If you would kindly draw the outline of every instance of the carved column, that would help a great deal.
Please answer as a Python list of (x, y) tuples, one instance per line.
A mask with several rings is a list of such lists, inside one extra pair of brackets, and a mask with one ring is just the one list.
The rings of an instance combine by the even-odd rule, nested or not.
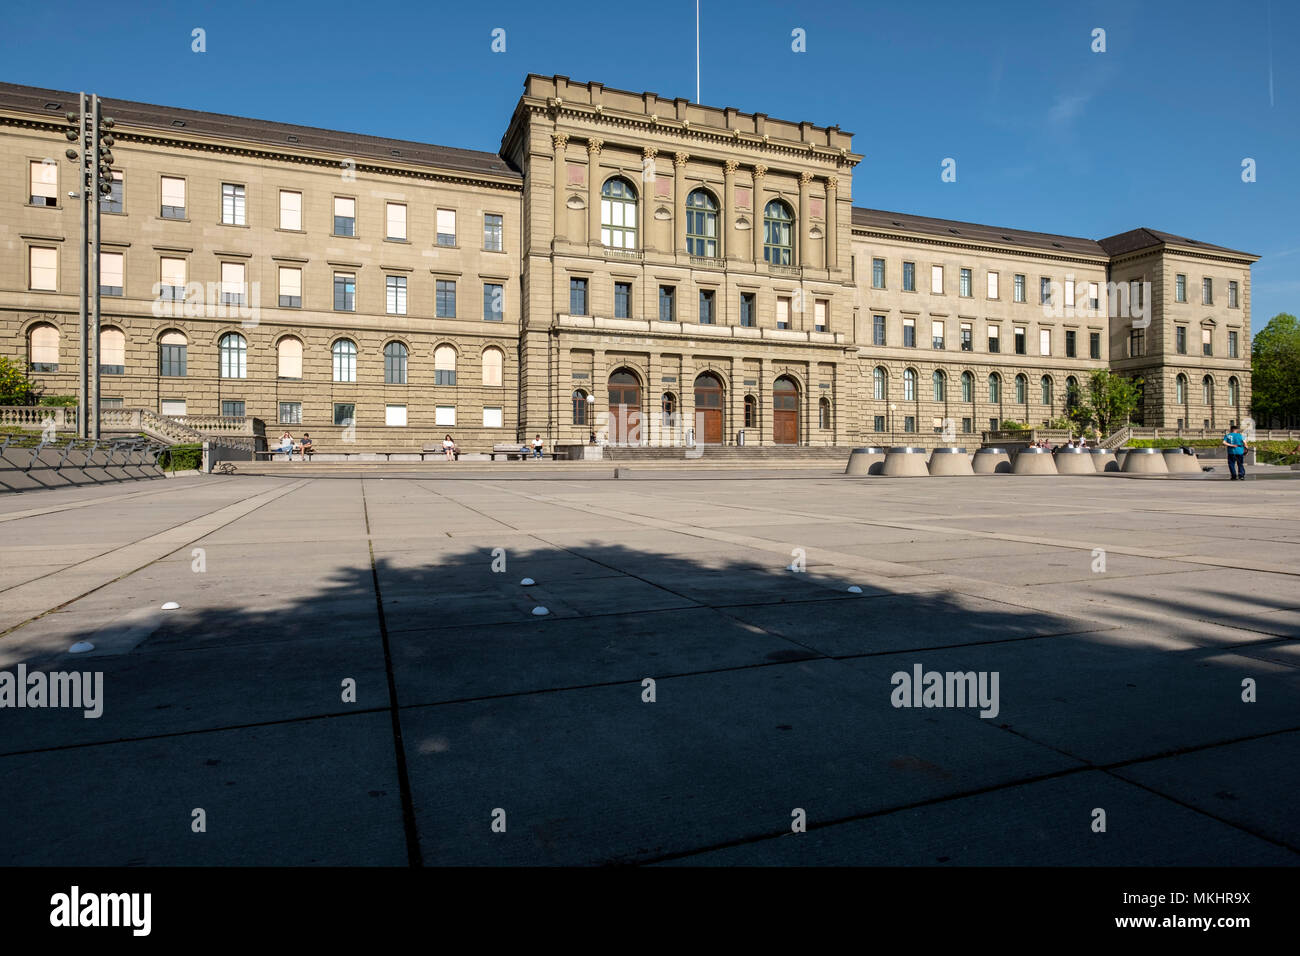
[(683, 255), (686, 251), (685, 189), (685, 168), (689, 158), (689, 154), (682, 152), (676, 152), (674, 158), (674, 191), (673, 202), (674, 240), (675, 252)]
[(763, 181), (768, 169), (765, 165), (757, 164), (753, 171), (753, 195), (752, 226), (751, 231), (752, 237), (752, 257), (756, 266), (763, 262), (764, 225), (763, 220), (766, 203)]
[(738, 243), (735, 225), (737, 214), (735, 204), (735, 173), (738, 167), (738, 162), (728, 159), (724, 164), (724, 191), (722, 215), (724, 224), (719, 237), (724, 242), (722, 256), (730, 260), (737, 258), (737, 247)]
[(599, 157), (603, 144), (602, 139), (588, 139), (587, 147), (588, 153), (588, 244), (595, 245), (601, 243), (601, 226), (600, 203), (601, 188), (599, 172)]
[(829, 176), (826, 181), (826, 237), (825, 241), (826, 267), (829, 271), (838, 268), (838, 180), (836, 176)]
[(796, 232), (796, 257), (795, 265), (802, 267), (810, 265), (808, 253), (809, 246), (808, 233), (810, 227), (809, 216), (809, 187), (813, 177), (809, 172), (802, 172), (799, 177), (799, 201), (798, 220)]
[(567, 222), (567, 214), (565, 202), (565, 192), (567, 185), (567, 173), (566, 150), (569, 135), (562, 133), (551, 134), (554, 150), (554, 217), (553, 228), (554, 238), (564, 239)]
[(638, 204), (638, 223), (639, 247), (643, 250), (652, 250), (651, 231), (653, 220), (653, 207), (655, 187), (654, 175), (657, 152), (656, 147), (644, 147), (640, 193)]

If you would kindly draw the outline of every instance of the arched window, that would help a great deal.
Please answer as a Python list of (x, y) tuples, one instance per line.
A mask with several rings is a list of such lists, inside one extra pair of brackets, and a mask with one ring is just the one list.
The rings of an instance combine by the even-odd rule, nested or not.
[(673, 392), (664, 392), (661, 397), (661, 407), (663, 415), (666, 419), (670, 418), (676, 414), (677, 410), (677, 399)]
[(1018, 374), (1014, 380), (1015, 396), (1015, 400), (1017, 404), (1027, 404), (1027, 378), (1022, 374)]
[(579, 389), (572, 392), (572, 401), (573, 425), (588, 425), (588, 410), (587, 393), (583, 390)]
[(489, 387), (501, 387), (503, 383), (503, 375), (504, 353), (498, 348), (489, 348), (484, 351), (482, 358), (482, 385)]
[(108, 375), (125, 375), (125, 355), (126, 349), (124, 333), (119, 329), (111, 327), (101, 328), (99, 360), (101, 374)]
[(333, 371), (333, 381), (343, 383), (356, 381), (356, 365), (357, 347), (355, 343), (348, 339), (340, 339), (332, 345)]
[(773, 200), (767, 204), (764, 214), (764, 260), (771, 264), (788, 266), (793, 264), (792, 240), (793, 236), (793, 216), (789, 206), (779, 200)]
[(456, 382), (456, 372), (457, 354), (455, 348), (449, 345), (440, 345), (435, 350), (435, 385), (443, 385), (454, 386)]
[(1053, 403), (1053, 383), (1050, 376), (1044, 375), (1041, 379), (1040, 383), (1041, 393), (1041, 404), (1051, 407)]
[(1176, 405), (1187, 405), (1187, 388), (1188, 382), (1186, 376), (1179, 374), (1176, 378)]
[(903, 399), (906, 401), (916, 401), (916, 383), (917, 375), (914, 369), (909, 368), (904, 371), (903, 380)]
[(1213, 404), (1214, 394), (1214, 384), (1211, 376), (1207, 375), (1202, 379), (1203, 400), (1203, 404), (1209, 406)]
[(278, 341), (277, 352), (278, 378), (300, 380), (302, 376), (303, 342), (294, 336), (288, 336)]
[(999, 404), (1001, 401), (1001, 392), (1000, 388), (1001, 384), (1000, 376), (996, 373), (991, 373), (988, 379), (988, 401), (993, 404)]
[(692, 255), (711, 257), (718, 257), (718, 203), (710, 193), (702, 189), (696, 189), (689, 194), (686, 201), (686, 228), (688, 252)]
[(744, 398), (744, 428), (758, 428), (758, 402), (754, 395), (746, 395)]
[(831, 429), (831, 405), (828, 398), (822, 397), (819, 402), (819, 428), (824, 429)]
[(245, 338), (237, 333), (227, 333), (219, 339), (220, 378), (242, 379), (246, 377), (247, 345)]
[(384, 350), (385, 384), (406, 385), (407, 381), (408, 349), (402, 342), (393, 341), (386, 344)]
[(946, 376), (942, 370), (937, 370), (932, 374), (933, 397), (936, 402), (942, 402), (946, 401)]
[(1235, 376), (1229, 378), (1227, 385), (1228, 391), (1228, 404), (1235, 409), (1239, 404), (1239, 381)]
[(974, 403), (974, 382), (973, 375), (968, 371), (962, 373), (961, 378), (962, 401), (966, 403)]
[(617, 177), (609, 180), (603, 185), (601, 205), (601, 237), (603, 244), (614, 248), (633, 249), (637, 248), (637, 194), (634, 188), (628, 181)]
[(159, 372), (160, 376), (177, 377), (185, 377), (187, 373), (187, 338), (184, 333), (172, 330), (163, 334), (159, 341)]
[(876, 367), (873, 371), (873, 399), (882, 401), (887, 398), (887, 371), (882, 367)]
[(1066, 408), (1071, 409), (1076, 408), (1079, 404), (1081, 400), (1081, 395), (1079, 389), (1078, 380), (1073, 376), (1068, 376), (1066, 382)]

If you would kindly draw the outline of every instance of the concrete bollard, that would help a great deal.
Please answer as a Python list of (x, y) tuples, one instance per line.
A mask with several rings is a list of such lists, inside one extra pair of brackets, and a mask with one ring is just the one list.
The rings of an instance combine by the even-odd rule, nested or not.
[(1189, 454), (1180, 449), (1165, 449), (1163, 453), (1164, 461), (1170, 474), (1201, 474), (1201, 466), (1195, 454)]
[(1096, 472), (1118, 472), (1120, 467), (1115, 454), (1112, 450), (1100, 448), (1091, 448), (1087, 450), (1091, 457)]
[(952, 447), (934, 448), (929, 461), (928, 467), (930, 476), (962, 476), (974, 474), (970, 458), (965, 448)]
[(973, 473), (978, 474), (1003, 474), (1012, 472), (1011, 458), (1006, 449), (993, 447), (983, 447), (976, 450), (972, 461)]
[(881, 474), (886, 453), (886, 448), (877, 446), (869, 446), (852, 449), (845, 472), (846, 475), (854, 476), (875, 475)]
[(1124, 474), (1168, 474), (1168, 468), (1161, 450), (1156, 448), (1132, 448), (1126, 450), (1121, 469)]
[(1096, 475), (1096, 470), (1092, 458), (1083, 448), (1064, 446), (1057, 449), (1054, 456), (1057, 473), (1065, 475)]
[(1054, 475), (1059, 474), (1051, 451), (1047, 449), (1029, 447), (1019, 451), (1014, 459), (1012, 473), (1016, 475), (1027, 476), (1035, 476)]
[(900, 446), (890, 448), (885, 458), (881, 474), (887, 477), (928, 477), (929, 473), (926, 463), (926, 450), (918, 447)]

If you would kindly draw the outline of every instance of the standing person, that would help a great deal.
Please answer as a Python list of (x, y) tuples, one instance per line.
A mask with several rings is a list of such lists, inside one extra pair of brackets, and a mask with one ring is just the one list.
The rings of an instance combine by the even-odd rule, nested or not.
[(455, 450), (455, 443), (450, 434), (446, 434), (442, 444), (443, 449), (446, 460), (454, 460)]
[(543, 458), (543, 452), (544, 444), (539, 435), (536, 435), (532, 443), (533, 453), (533, 457), (537, 459)]
[(293, 437), (287, 429), (280, 438), (279, 443), (279, 450), (286, 455), (288, 461), (293, 461), (294, 442)]
[(1231, 480), (1245, 480), (1244, 464), (1245, 454), (1249, 446), (1241, 432), (1239, 425), (1234, 423), (1231, 427), (1229, 433), (1225, 435), (1222, 443), (1228, 450), (1227, 455)]

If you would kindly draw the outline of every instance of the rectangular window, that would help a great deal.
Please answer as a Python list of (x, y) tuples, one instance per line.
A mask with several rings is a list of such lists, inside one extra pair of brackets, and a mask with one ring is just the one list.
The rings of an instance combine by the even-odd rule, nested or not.
[(220, 269), (221, 279), (221, 304), (226, 305), (246, 305), (246, 272), (244, 263), (235, 263), (223, 262)]
[(297, 267), (285, 267), (281, 266), (278, 270), (278, 305), (282, 308), (302, 308), (302, 269)]
[(482, 414), (482, 423), (484, 428), (503, 428), (503, 407), (498, 407), (484, 406)]
[(1239, 344), (1238, 332), (1230, 329), (1227, 334), (1228, 354), (1228, 358), (1239, 358)]
[(1176, 274), (1175, 281), (1175, 301), (1181, 303), (1187, 302), (1186, 275), (1182, 274)]
[(1075, 282), (1072, 278), (1065, 281), (1065, 306), (1069, 308), (1074, 308), (1076, 304), (1076, 291)]
[(1040, 329), (1040, 356), (1051, 356), (1051, 331), (1048, 329)]
[(504, 321), (504, 285), (499, 283), (484, 283), (483, 317), (485, 321)]
[(932, 266), (931, 291), (934, 294), (944, 294), (944, 277), (943, 266), (936, 265)]
[(405, 427), (407, 424), (407, 406), (404, 404), (386, 404), (385, 409), (385, 423), (386, 427)]
[(996, 325), (990, 325), (988, 328), (988, 351), (991, 353), (1000, 353), (1000, 327)]
[(814, 330), (818, 332), (826, 332), (827, 328), (828, 300), (818, 299), (814, 303)]
[(386, 313), (393, 315), (407, 315), (407, 276), (386, 276)]
[(886, 328), (886, 316), (882, 315), (873, 315), (873, 345), (878, 346), (885, 346), (887, 341)]
[(337, 426), (349, 426), (355, 424), (355, 405), (351, 403), (334, 403), (333, 408), (333, 423)]
[(333, 202), (333, 235), (341, 237), (354, 237), (356, 233), (356, 202), (355, 198), (335, 196)]
[(1145, 355), (1145, 329), (1134, 329), (1130, 331), (1129, 346), (1129, 353), (1130, 357), (1139, 357)]
[(223, 183), (221, 188), (222, 204), (221, 224), (246, 225), (246, 195), (244, 186), (235, 184)]
[(961, 323), (960, 328), (960, 345), (961, 351), (969, 352), (973, 351), (973, 331), (971, 323)]
[(1089, 283), (1089, 300), (1090, 308), (1094, 313), (1098, 311), (1100, 307), (1099, 290), (1099, 283)]
[(1076, 339), (1077, 333), (1073, 330), (1065, 330), (1065, 353), (1066, 357), (1071, 358), (1077, 357), (1076, 351), (1077, 347)]
[[(160, 376), (175, 377), (185, 377), (187, 373), (187, 345), (183, 344), (184, 336), (178, 333), (170, 333), (164, 336), (160, 346), (159, 365)], [(168, 339), (180, 339), (181, 342), (169, 342)]]
[(30, 161), (29, 166), (29, 201), (31, 205), (46, 206), (54, 207), (58, 205), (58, 166), (56, 162)]
[(941, 320), (932, 320), (932, 349), (941, 350), (945, 348), (945, 323)]
[(1026, 302), (1026, 278), (1024, 274), (1015, 274), (1013, 278), (1013, 287), (1014, 301), (1018, 303), (1022, 303)]
[(356, 278), (354, 273), (343, 273), (335, 272), (334, 277), (334, 310), (353, 312), (356, 307)]
[(1202, 331), (1202, 350), (1204, 356), (1213, 356), (1212, 346), (1211, 329), (1205, 327)]
[(456, 246), (456, 211), (446, 209), (437, 209), (436, 225), (437, 233), (436, 240), (438, 246)]
[(122, 296), (124, 292), (124, 253), (101, 252), (100, 259), (100, 265), (99, 288), (101, 295), (112, 296)]
[(161, 206), (160, 213), (161, 217), (167, 219), (182, 220), (186, 219), (186, 180), (182, 178), (163, 176), (161, 180)]
[(160, 411), (163, 416), (170, 417), (182, 417), (186, 416), (186, 400), (174, 400), (162, 399), (160, 403)]
[(119, 214), (124, 213), (124, 174), (120, 171), (113, 171), (109, 193), (100, 197), (100, 209), (102, 213)]
[(777, 329), (790, 329), (790, 315), (792, 303), (790, 297), (777, 297)]
[(1187, 354), (1187, 329), (1183, 326), (1177, 326), (1175, 332), (1175, 345), (1177, 354)]
[(456, 282), (452, 280), (436, 280), (436, 317), (443, 318), (452, 318), (456, 316)]
[(484, 214), (484, 250), (489, 251), (503, 251), (503, 217), (498, 214)]
[(302, 231), (301, 211), (302, 207), (302, 192), (281, 190), (279, 194), (279, 229), (293, 231)]
[(1207, 277), (1203, 279), (1203, 305), (1213, 305), (1213, 280)]
[(915, 292), (915, 262), (903, 262), (903, 287), (904, 291)]
[(903, 346), (910, 348), (916, 347), (915, 327), (915, 319), (911, 318), (903, 318)]
[(710, 289), (702, 289), (699, 293), (699, 323), (712, 325), (715, 321), (714, 305), (715, 303), (715, 291)]
[(301, 402), (278, 402), (278, 422), (281, 424), (302, 424), (302, 406)]
[(1101, 333), (1097, 332), (1089, 332), (1089, 339), (1090, 357), (1097, 360), (1101, 359)]
[(885, 260), (882, 258), (873, 258), (872, 263), (872, 287), (878, 289), (885, 289)]
[(1051, 281), (1050, 277), (1040, 277), (1040, 304), (1051, 304), (1052, 300), (1051, 291)]
[(29, 289), (37, 291), (57, 291), (58, 255), (56, 248), (34, 246), (29, 248)]
[(987, 299), (996, 301), (999, 297), (999, 273), (990, 271), (987, 275)]
[(959, 295), (962, 297), (972, 297), (973, 293), (972, 288), (972, 271), (968, 268), (962, 268), (959, 273)]
[(747, 292), (740, 295), (740, 325), (743, 327), (755, 327), (756, 323), (756, 305), (754, 293)]
[(586, 278), (570, 278), (570, 300), (569, 311), (571, 315), (587, 315), (587, 288), (588, 284)]
[(1026, 354), (1026, 329), (1022, 327), (1015, 327), (1013, 330), (1013, 337), (1015, 354), (1022, 355)]
[(659, 319), (662, 321), (675, 321), (675, 286), (660, 285), (659, 288)]
[(1238, 283), (1235, 281), (1228, 281), (1228, 308), (1238, 308)]
[(386, 207), (386, 238), (392, 240), (407, 240), (407, 206), (401, 203), (387, 202)]
[(969, 417), (962, 417), (962, 433), (967, 434), (971, 434), (973, 430), (973, 420)]
[(908, 415), (904, 417), (904, 433), (916, 433), (916, 416)]
[(221, 416), (227, 418), (241, 418), (245, 417), (245, 402), (241, 400), (223, 400), (221, 403)]
[(167, 257), (160, 257), (160, 283), (159, 296), (162, 301), (184, 301), (187, 281), (187, 261), (181, 258)]
[(456, 406), (439, 405), (435, 407), (435, 425), (440, 426), (454, 426), (456, 423)]
[(886, 430), (885, 427), (886, 420), (884, 415), (875, 415), (873, 418), (874, 431), (878, 433), (882, 433)]
[(1133, 279), (1130, 283), (1130, 300), (1131, 310), (1136, 313), (1142, 309), (1142, 281)]

